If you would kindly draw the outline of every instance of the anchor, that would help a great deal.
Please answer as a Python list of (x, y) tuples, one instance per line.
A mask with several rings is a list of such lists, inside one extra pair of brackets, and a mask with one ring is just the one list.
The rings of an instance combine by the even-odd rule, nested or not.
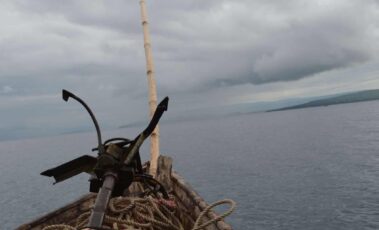
[(133, 181), (141, 182), (149, 187), (152, 193), (160, 193), (164, 199), (169, 199), (168, 193), (161, 183), (148, 174), (144, 173), (139, 152), (140, 147), (148, 136), (149, 137), (155, 128), (164, 112), (167, 111), (169, 98), (165, 97), (158, 105), (150, 122), (144, 130), (132, 140), (121, 137), (111, 138), (102, 143), (101, 131), (95, 116), (88, 105), (81, 99), (67, 90), (62, 90), (62, 100), (67, 101), (71, 98), (79, 102), (87, 111), (91, 117), (96, 129), (98, 142), (98, 147), (91, 149), (98, 152), (97, 158), (89, 155), (84, 155), (56, 167), (47, 170), (41, 173), (42, 176), (54, 177), (55, 184), (70, 178), (84, 172), (90, 174), (90, 182), (89, 191), (97, 194), (95, 204), (89, 219), (88, 228), (97, 229), (101, 229), (105, 214), (110, 198), (124, 195)]

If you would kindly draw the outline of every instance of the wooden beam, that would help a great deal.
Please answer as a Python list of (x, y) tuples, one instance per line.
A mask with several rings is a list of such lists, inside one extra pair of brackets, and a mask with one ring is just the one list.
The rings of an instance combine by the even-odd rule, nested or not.
[[(157, 104), (157, 94), (155, 78), (155, 71), (152, 52), (151, 46), (151, 42), (149, 30), (149, 25), (148, 21), (146, 5), (145, 0), (140, 0), (141, 12), (141, 19), (143, 28), (144, 40), (145, 55), (146, 59), (147, 75), (149, 92), (149, 102), (150, 118), (152, 117), (156, 108)], [(159, 155), (159, 129), (158, 124), (155, 129), (151, 135), (150, 142), (150, 171), (149, 173), (155, 177), (157, 168), (157, 162)]]

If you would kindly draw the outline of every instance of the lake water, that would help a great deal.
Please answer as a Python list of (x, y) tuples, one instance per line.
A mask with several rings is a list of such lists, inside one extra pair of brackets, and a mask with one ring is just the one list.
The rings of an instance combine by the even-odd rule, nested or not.
[[(191, 121), (161, 125), (161, 152), (174, 158), (174, 167), (209, 203), (224, 198), (234, 199), (238, 205), (237, 210), (226, 220), (238, 229), (379, 229), (379, 102), (362, 103), (277, 112), (242, 115), (213, 120)], [(39, 175), (40, 172), (83, 154), (88, 154), (90, 149), (96, 145), (95, 133), (83, 133), (38, 139), (0, 142), (0, 185), (0, 215), (1, 229), (13, 229), (23, 223), (66, 204), (86, 193), (88, 189), (87, 176), (83, 175), (53, 186), (51, 179)], [(133, 128), (104, 133), (104, 139), (114, 136), (134, 137), (141, 129)], [(147, 159), (148, 142), (140, 153)]]

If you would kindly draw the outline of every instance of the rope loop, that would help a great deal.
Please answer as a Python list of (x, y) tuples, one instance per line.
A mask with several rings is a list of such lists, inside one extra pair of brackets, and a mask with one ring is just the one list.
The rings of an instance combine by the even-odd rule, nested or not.
[[(234, 210), (236, 206), (236, 204), (233, 200), (229, 199), (225, 199), (213, 203), (203, 210), (198, 217), (192, 229), (193, 230), (198, 230), (203, 229), (213, 223), (215, 223), (225, 218), (225, 217), (230, 215)], [(230, 206), (229, 210), (228, 210), (224, 213), (221, 215), (210, 220), (203, 224), (201, 224), (201, 221), (206, 214), (213, 208), (223, 204), (229, 204)]]

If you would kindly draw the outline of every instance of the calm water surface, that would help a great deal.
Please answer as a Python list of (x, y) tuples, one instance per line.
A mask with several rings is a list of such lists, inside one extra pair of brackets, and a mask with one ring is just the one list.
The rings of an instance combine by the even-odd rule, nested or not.
[[(238, 204), (238, 209), (226, 220), (237, 229), (379, 229), (379, 102), (374, 102), (287, 111), (236, 116), (214, 120), (192, 121), (161, 125), (161, 152), (173, 157), (175, 169), (209, 202), (225, 198), (234, 199)], [(75, 134), (41, 139), (1, 142), (0, 165), (0, 208), (1, 229), (13, 229), (21, 224), (70, 202), (87, 192), (88, 187), (86, 174), (53, 186), (52, 180), (38, 175), (41, 171), (64, 162), (80, 155), (89, 153), (89, 149), (97, 144), (94, 133), (88, 134)], [(104, 138), (119, 136), (134, 137), (141, 129), (133, 128), (105, 133)], [(141, 153), (146, 160), (148, 154), (146, 146)]]

